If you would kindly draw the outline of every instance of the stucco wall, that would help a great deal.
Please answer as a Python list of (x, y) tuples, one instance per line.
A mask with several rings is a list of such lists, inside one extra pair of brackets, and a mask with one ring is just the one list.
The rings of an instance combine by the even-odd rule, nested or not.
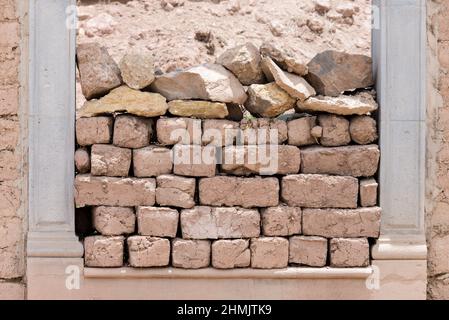
[(24, 294), (24, 286), (23, 282), (25, 261), (24, 256), (24, 211), (24, 176), (26, 168), (26, 157), (23, 139), (23, 119), (25, 114), (21, 112), (24, 101), (19, 97), (24, 88), (21, 79), (23, 75), (21, 64), (23, 50), (22, 43), (27, 38), (22, 29), (22, 22), (24, 17), (21, 13), (24, 8), (18, 7), (25, 1), (17, 0), (0, 0), (0, 118), (0, 299), (13, 298), (22, 298)]
[(428, 299), (449, 299), (449, 173), (449, 60), (449, 21), (446, 14), (449, 9), (449, 2), (440, 0), (428, 1), (428, 100), (427, 117), (428, 121), (427, 144), (427, 202), (426, 207), (428, 255)]

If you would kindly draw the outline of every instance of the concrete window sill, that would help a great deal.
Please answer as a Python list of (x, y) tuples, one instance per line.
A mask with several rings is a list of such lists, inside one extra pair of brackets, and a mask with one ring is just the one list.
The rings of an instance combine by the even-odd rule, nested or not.
[(145, 268), (139, 269), (127, 267), (117, 268), (91, 268), (85, 267), (84, 272), (84, 278), (103, 278), (107, 279), (116, 278), (122, 279), (167, 278), (183, 279), (181, 278), (199, 279), (203, 278), (212, 279), (364, 279), (369, 277), (373, 272), (372, 267), (352, 268), (337, 268), (325, 267), (321, 268), (301, 267), (291, 267), (283, 269), (239, 269), (221, 270), (212, 268), (196, 269), (198, 270), (174, 268)]

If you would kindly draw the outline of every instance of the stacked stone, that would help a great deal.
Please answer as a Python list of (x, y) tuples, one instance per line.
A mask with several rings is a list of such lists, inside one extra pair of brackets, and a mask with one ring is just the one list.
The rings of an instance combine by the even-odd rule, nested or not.
[[(306, 65), (268, 44), (258, 49), (249, 43), (230, 49), (217, 59), (217, 64), (205, 64), (185, 70), (155, 76), (151, 57), (147, 53), (135, 52), (126, 54), (118, 67), (105, 49), (92, 44), (78, 46), (78, 66), (84, 95), (89, 99), (77, 113), (76, 130), (78, 148), (75, 153), (75, 201), (77, 208), (86, 207), (91, 209), (94, 232), (84, 239), (86, 267), (158, 267), (169, 266), (193, 269), (209, 267), (224, 269), (249, 267), (267, 269), (301, 265), (315, 267), (362, 267), (370, 264), (369, 240), (379, 236), (381, 210), (377, 205), (377, 183), (375, 179), (379, 161), (376, 120), (371, 116), (377, 105), (369, 88), (373, 85), (370, 57), (329, 51), (319, 54)], [(250, 162), (251, 155), (267, 153), (267, 157)], [(277, 135), (267, 141), (266, 129), (275, 130)]]

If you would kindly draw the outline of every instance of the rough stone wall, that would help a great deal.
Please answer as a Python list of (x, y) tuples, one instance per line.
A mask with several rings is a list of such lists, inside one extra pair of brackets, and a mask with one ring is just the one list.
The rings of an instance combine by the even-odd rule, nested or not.
[(23, 116), (20, 110), (21, 101), (19, 97), (22, 89), (20, 78), (21, 74), (20, 65), (22, 48), (21, 44), (24, 39), (24, 34), (21, 34), (23, 20), (20, 14), (22, 10), (20, 1), (12, 0), (0, 0), (0, 130), (0, 299), (19, 299), (24, 297), (24, 287), (23, 283), (24, 271), (24, 213), (23, 202), (23, 175), (26, 168), (23, 160), (26, 155), (22, 152), (21, 131), (21, 120)]
[(448, 142), (449, 134), (449, 21), (447, 17), (449, 6), (447, 1), (433, 0), (427, 2), (428, 16), (428, 100), (427, 120), (428, 118), (427, 149), (427, 202), (426, 206), (428, 257), (428, 299), (449, 299), (449, 176), (449, 146)]
[(329, 51), (318, 54), (308, 65), (302, 65), (292, 58), (279, 59), (279, 51), (247, 44), (232, 48), (219, 57), (216, 64), (206, 64), (170, 73), (154, 75), (153, 62), (148, 52), (128, 52), (118, 66), (105, 49), (94, 43), (78, 45), (77, 58), (82, 90), (88, 101), (77, 111), (75, 164), (77, 171), (75, 187), (76, 218), (94, 222), (76, 230), (84, 237), (85, 263), (86, 267), (155, 267), (170, 266), (191, 269), (210, 267), (224, 269), (245, 267), (270, 269), (301, 265), (313, 267), (364, 267), (370, 264), (369, 244), (379, 236), (381, 210), (377, 205), (377, 187), (376, 176), (380, 156), (375, 115), (378, 107), (369, 88), (373, 86), (370, 57)]

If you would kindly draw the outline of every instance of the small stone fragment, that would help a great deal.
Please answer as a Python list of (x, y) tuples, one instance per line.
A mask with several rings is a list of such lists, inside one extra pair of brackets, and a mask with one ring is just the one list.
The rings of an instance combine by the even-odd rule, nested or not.
[(350, 120), (350, 124), (349, 129), (352, 140), (358, 144), (363, 144), (361, 145), (373, 143), (378, 138), (376, 121), (372, 118), (368, 116), (356, 116)]
[(121, 85), (122, 81), (120, 74), (120, 70), (115, 62), (104, 47), (102, 47), (95, 43), (86, 43), (77, 45), (77, 61), (81, 82), (81, 86), (83, 94), (87, 100), (101, 96), (107, 93), (111, 90)]
[(375, 179), (371, 178), (372, 179), (366, 179), (360, 180), (360, 204), (362, 207), (366, 207), (375, 206), (377, 203), (377, 194), (378, 184)]
[(306, 64), (302, 62), (300, 58), (296, 57), (295, 56), (293, 51), (287, 50), (285, 48), (282, 50), (276, 47), (270, 42), (265, 42), (261, 45), (260, 50), (262, 56), (267, 56), (269, 57), (284, 70), (302, 76), (306, 75), (308, 72), (308, 68)]
[(272, 118), (277, 116), (294, 107), (296, 100), (289, 95), (286, 91), (279, 87), (276, 83), (272, 82), (272, 83), (261, 85), (255, 84), (250, 86), (248, 90), (248, 99), (245, 106), (248, 111), (259, 116), (264, 117)]
[(148, 86), (153, 82), (155, 78), (154, 71), (154, 62), (152, 57), (150, 53), (148, 52), (133, 51), (125, 54), (120, 62), (120, 67), (121, 73), (123, 80), (130, 88), (138, 90), (144, 88)]
[(83, 174), (83, 173), (87, 173), (90, 171), (91, 165), (90, 157), (89, 153), (86, 149), (82, 148), (78, 148), (80, 149), (77, 149), (74, 156), (75, 164), (75, 165), (77, 172)]

